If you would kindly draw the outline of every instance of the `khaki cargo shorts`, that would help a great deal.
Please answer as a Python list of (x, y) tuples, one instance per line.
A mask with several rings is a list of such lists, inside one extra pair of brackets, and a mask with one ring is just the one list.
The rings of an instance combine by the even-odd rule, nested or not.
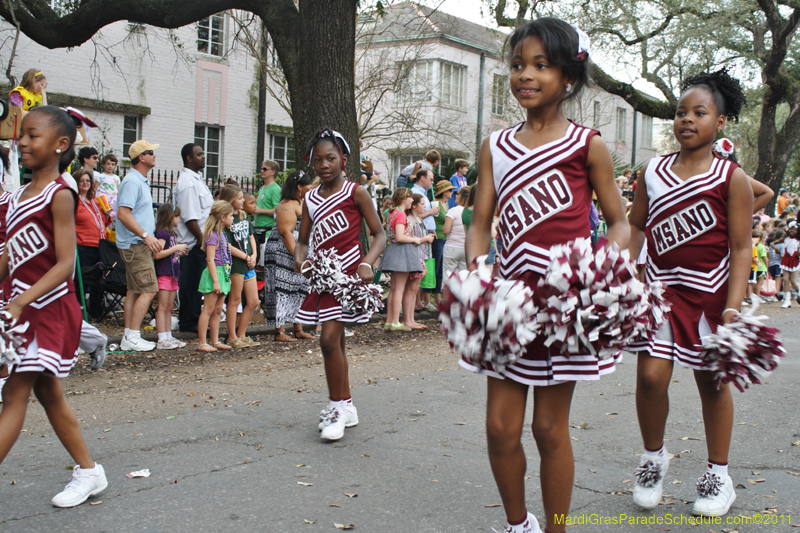
[(150, 293), (158, 293), (158, 287), (157, 278), (154, 266), (153, 254), (149, 248), (143, 243), (138, 243), (133, 245), (128, 249), (118, 249), (126, 269), (126, 275), (127, 289), (132, 290), (135, 294)]

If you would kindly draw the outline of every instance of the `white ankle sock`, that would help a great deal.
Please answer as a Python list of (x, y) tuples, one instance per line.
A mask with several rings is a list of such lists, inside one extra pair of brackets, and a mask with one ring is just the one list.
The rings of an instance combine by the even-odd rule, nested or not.
[(662, 461), (666, 460), (668, 457), (668, 455), (665, 447), (662, 443), (662, 447), (657, 451), (653, 451), (645, 450), (643, 454), (644, 456)]
[(125, 328), (124, 333), (124, 337), (129, 339), (131, 335), (131, 331), (129, 328)]
[(533, 526), (535, 519), (530, 513), (528, 513), (525, 520), (522, 523), (515, 525), (508, 524), (508, 528), (506, 531), (510, 533), (530, 533), (534, 531)]
[(168, 338), (169, 340), (169, 333), (167, 332), (158, 332), (158, 340), (159, 342), (166, 341)]
[(721, 477), (725, 477), (728, 476), (728, 464), (722, 465), (716, 464), (710, 461), (707, 464), (707, 468), (708, 472), (715, 474)]
[(340, 404), (340, 401), (336, 401), (329, 399), (329, 408), (338, 408)]
[(82, 471), (88, 474), (93, 475), (99, 474), (99, 470), (98, 466), (100, 466), (96, 463), (95, 462), (95, 467), (90, 469), (87, 469), (81, 468)]

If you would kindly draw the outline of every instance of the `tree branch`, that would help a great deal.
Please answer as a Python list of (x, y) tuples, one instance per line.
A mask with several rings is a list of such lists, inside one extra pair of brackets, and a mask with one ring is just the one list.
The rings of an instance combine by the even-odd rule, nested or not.
[(21, 31), (37, 43), (50, 49), (79, 46), (87, 41), (101, 28), (116, 21), (127, 20), (163, 28), (178, 28), (217, 13), (231, 9), (240, 9), (257, 13), (272, 8), (276, 4), (290, 4), (297, 13), (292, 0), (273, 0), (266, 2), (255, 0), (135, 0), (84, 0), (71, 12), (60, 17), (51, 7), (48, 0), (11, 0), (0, 4), (0, 16), (9, 21), (18, 20)]
[(638, 112), (650, 116), (670, 120), (674, 118), (675, 108), (673, 104), (657, 100), (636, 89), (630, 84), (618, 81), (606, 73), (595, 64), (592, 70), (592, 79), (598, 86), (607, 92), (621, 97)]

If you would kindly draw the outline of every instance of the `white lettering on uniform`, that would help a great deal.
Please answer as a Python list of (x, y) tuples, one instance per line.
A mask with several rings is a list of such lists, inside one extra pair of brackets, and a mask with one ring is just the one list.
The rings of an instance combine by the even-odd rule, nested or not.
[(557, 169), (553, 169), (540, 177), (526, 184), (511, 196), (500, 211), (501, 224), (498, 225), (503, 236), (504, 247), (510, 246), (520, 237), (534, 226), (572, 205), (573, 201), (572, 192), (563, 174)]
[(18, 231), (7, 241), (6, 245), (8, 249), (10, 272), (14, 272), (19, 266), (48, 249), (49, 243), (42, 233), (38, 225), (34, 222), (30, 222)]
[(314, 226), (314, 237), (315, 249), (321, 244), (339, 234), (348, 228), (349, 225), (346, 217), (342, 210), (337, 210), (317, 222)]
[(666, 218), (652, 227), (651, 232), (657, 253), (661, 255), (677, 247), (690, 241), (712, 229), (718, 222), (708, 201), (702, 200)]

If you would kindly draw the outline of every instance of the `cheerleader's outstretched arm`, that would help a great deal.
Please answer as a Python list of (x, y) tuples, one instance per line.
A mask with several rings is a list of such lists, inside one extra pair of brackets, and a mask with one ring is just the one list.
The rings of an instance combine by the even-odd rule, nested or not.
[(497, 203), (496, 193), (494, 183), (490, 145), (490, 139), (486, 138), (481, 147), (478, 164), (478, 182), (474, 185), (480, 189), (476, 194), (473, 209), (472, 221), (466, 237), (466, 262), (469, 268), (476, 257), (488, 254), (491, 242), (491, 230)]
[(591, 184), (597, 195), (598, 200), (608, 228), (607, 237), (610, 242), (617, 242), (622, 249), (628, 248), (630, 242), (631, 232), (622, 201), (622, 197), (614, 179), (614, 168), (610, 153), (604, 141), (598, 134), (591, 138), (587, 160), (587, 170)]
[(628, 246), (631, 260), (635, 261), (640, 254), (646, 239), (645, 235), (646, 223), (649, 212), (649, 199), (647, 192), (644, 176), (649, 163), (643, 166), (643, 170), (637, 180), (636, 192), (630, 214), (628, 218), (631, 229), (631, 238), (629, 248)]
[[(727, 208), (728, 235), (730, 244), (730, 268), (726, 309), (739, 310), (745, 294), (746, 285), (750, 274), (750, 268), (752, 257), (752, 232), (751, 225), (753, 205), (753, 192), (746, 174), (740, 169), (736, 169), (733, 174), (729, 186)], [(723, 319), (726, 324), (736, 315), (732, 312), (723, 313)]]

